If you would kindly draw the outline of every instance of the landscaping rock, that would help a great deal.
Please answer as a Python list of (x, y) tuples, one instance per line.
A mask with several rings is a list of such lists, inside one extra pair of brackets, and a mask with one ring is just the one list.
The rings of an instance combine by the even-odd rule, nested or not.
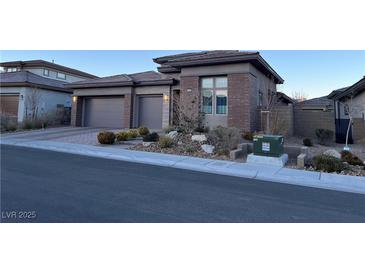
[(308, 156), (304, 153), (302, 153), (298, 155), (297, 158), (297, 167), (300, 168), (304, 168), (305, 166), (306, 156)]
[(238, 158), (242, 158), (244, 156), (243, 153), (242, 147), (240, 148), (236, 148), (238, 149), (232, 150), (230, 152), (230, 159), (233, 160), (237, 160)]
[(173, 139), (175, 139), (177, 137), (178, 133), (177, 131), (172, 131), (168, 133), (167, 136)]
[(142, 145), (145, 147), (149, 147), (153, 142), (142, 142)]
[(213, 153), (214, 149), (214, 146), (205, 144), (203, 145), (201, 145), (202, 150), (205, 152), (209, 154)]
[(178, 141), (178, 143), (176, 143), (180, 146), (184, 144), (183, 143), (182, 141)]
[(207, 137), (204, 135), (192, 135), (191, 140), (194, 141), (203, 142), (207, 141)]
[(333, 149), (328, 149), (330, 150), (327, 150), (322, 154), (325, 155), (334, 157), (338, 159), (341, 159), (341, 154), (337, 151)]

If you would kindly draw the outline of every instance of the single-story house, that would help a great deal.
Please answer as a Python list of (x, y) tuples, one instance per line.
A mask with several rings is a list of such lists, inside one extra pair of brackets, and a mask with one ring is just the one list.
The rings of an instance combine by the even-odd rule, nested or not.
[(71, 108), (71, 100), (72, 90), (66, 87), (65, 84), (70, 82), (96, 78), (98, 77), (78, 70), (41, 60), (32, 60), (30, 61), (20, 61), (4, 62), (0, 63), (1, 70), (0, 77), (0, 111), (2, 115), (5, 115), (21, 123), (28, 117), (34, 117), (35, 112), (37, 117), (47, 114), (55, 112), (63, 108)]
[(88, 126), (118, 128), (128, 128), (143, 125), (153, 129), (160, 129), (174, 123), (174, 113), (183, 109), (186, 114), (194, 116), (204, 113), (204, 124), (212, 128), (219, 125), (236, 127), (246, 131), (261, 130), (261, 121), (260, 110), (266, 103), (269, 94), (276, 93), (276, 85), (285, 82), (257, 52), (243, 52), (232, 50), (220, 50), (218, 51), (206, 51), (164, 56), (152, 60), (159, 65), (158, 72), (152, 71), (130, 74), (125, 74), (86, 80), (72, 83), (65, 86), (74, 91), (71, 124), (75, 126)]
[(336, 142), (343, 143), (346, 141), (346, 135), (350, 120), (350, 116), (352, 116), (352, 124), (350, 128), (349, 139), (349, 143), (365, 142), (365, 76), (357, 82), (351, 86), (335, 90), (330, 94), (328, 95), (328, 99), (333, 100), (335, 112), (334, 116), (335, 122)]

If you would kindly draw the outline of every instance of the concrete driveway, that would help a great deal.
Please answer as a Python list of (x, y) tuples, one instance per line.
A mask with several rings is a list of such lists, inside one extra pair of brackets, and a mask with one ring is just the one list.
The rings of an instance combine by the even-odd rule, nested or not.
[[(70, 127), (61, 127), (27, 131), (18, 132), (2, 134), (1, 137), (3, 139), (9, 139), (23, 141), (21, 140), (34, 141), (44, 140), (53, 141), (67, 143), (84, 144), (89, 145), (100, 145), (97, 140), (97, 133), (105, 129), (101, 128), (81, 127)], [(139, 140), (135, 141), (126, 142), (122, 145), (117, 145), (113, 147), (118, 147), (125, 148), (140, 142)], [(112, 131), (119, 131), (122, 129), (106, 129)]]

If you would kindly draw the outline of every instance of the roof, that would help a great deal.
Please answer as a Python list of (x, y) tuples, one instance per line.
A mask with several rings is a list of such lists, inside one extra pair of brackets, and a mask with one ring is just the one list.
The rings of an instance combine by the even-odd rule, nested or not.
[(351, 86), (344, 88), (336, 90), (335, 90), (330, 94), (328, 96), (329, 99), (338, 100), (343, 98), (347, 96), (355, 96), (360, 93), (365, 91), (365, 76), (357, 82)]
[(251, 63), (258, 69), (266, 75), (272, 76), (278, 84), (282, 84), (284, 81), (271, 67), (261, 56), (258, 52), (244, 52), (236, 50), (218, 50), (214, 51), (204, 51), (192, 53), (186, 53), (166, 56), (155, 58), (154, 57), (153, 61), (161, 65), (157, 71), (166, 73), (171, 72), (179, 72), (182, 67), (202, 66), (207, 65), (212, 65), (232, 63), (238, 63), (247, 62)]
[(316, 105), (325, 106), (332, 105), (332, 100), (328, 99), (327, 96), (321, 96), (323, 97), (319, 97), (303, 101), (298, 103), (298, 104), (303, 105)]
[(286, 95), (285, 93), (281, 92), (277, 92), (277, 96), (279, 100), (283, 101), (283, 102), (288, 104), (291, 103), (292, 103), (292, 104), (296, 102), (294, 99)]
[(63, 92), (72, 93), (72, 91), (65, 87), (65, 82), (57, 80), (46, 78), (35, 74), (28, 71), (18, 71), (16, 72), (0, 73), (0, 87), (9, 87), (28, 86), (32, 87), (43, 88)]
[(29, 60), (27, 61), (18, 61), (2, 62), (1, 61), (0, 66), (5, 67), (45, 67), (57, 70), (84, 77), (93, 79), (98, 77), (94, 75), (78, 70), (68, 67), (42, 60)]
[(70, 88), (81, 88), (104, 87), (132, 86), (158, 85), (168, 85), (173, 84), (174, 80), (173, 78), (155, 71), (148, 71), (144, 72), (131, 74), (123, 74), (105, 77), (97, 78), (99, 79), (94, 79), (79, 81), (67, 84), (65, 85)]

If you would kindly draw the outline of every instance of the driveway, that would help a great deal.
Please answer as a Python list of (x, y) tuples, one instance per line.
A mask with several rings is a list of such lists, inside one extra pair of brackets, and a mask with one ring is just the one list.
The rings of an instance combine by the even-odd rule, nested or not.
[[(32, 141), (36, 141), (43, 140), (61, 142), (66, 143), (70, 143), (90, 145), (100, 145), (97, 140), (97, 133), (105, 129), (101, 128), (81, 127), (70, 127), (64, 127), (50, 128), (43, 130), (34, 130), (18, 132), (2, 134), (1, 137), (3, 139), (9, 139), (22, 141), (26, 140)], [(139, 142), (138, 140), (136, 141), (132, 141), (126, 142), (122, 145), (112, 146), (115, 147), (126, 148)], [(107, 129), (113, 131), (120, 131), (120, 129)]]
[(1, 157), (7, 161), (1, 161), (1, 209), (3, 222), (365, 222), (365, 195), (274, 183), (264, 181), (226, 176), (148, 165), (82, 156), (42, 150), (1, 145)]

